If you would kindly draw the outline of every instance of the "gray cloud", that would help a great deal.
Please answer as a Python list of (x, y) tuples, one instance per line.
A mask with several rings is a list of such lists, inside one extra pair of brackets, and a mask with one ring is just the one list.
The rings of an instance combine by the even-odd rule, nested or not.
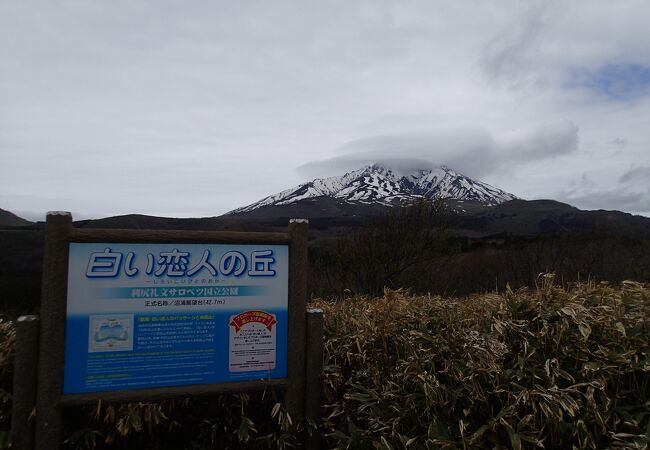
[(574, 188), (560, 192), (558, 198), (583, 208), (594, 209), (614, 209), (628, 211), (643, 214), (650, 214), (650, 166), (640, 166), (628, 170), (619, 177), (617, 185), (604, 189), (592, 181), (584, 175)]
[(609, 190), (597, 190), (584, 193), (579, 193), (572, 191), (564, 191), (559, 193), (558, 200), (564, 201), (584, 209), (598, 209), (621, 210), (646, 215), (650, 214), (650, 191), (643, 192), (633, 191), (623, 188), (616, 188)]
[(538, 124), (530, 128), (510, 132), (497, 136), (498, 145), (502, 150), (499, 154), (503, 162), (514, 161), (527, 162), (555, 157), (575, 152), (578, 147), (578, 127), (569, 120), (557, 120)]
[(366, 164), (378, 162), (402, 169), (427, 168), (444, 165), (467, 175), (480, 178), (505, 168), (574, 153), (577, 149), (578, 141), (578, 128), (571, 122), (564, 120), (540, 123), (530, 127), (497, 134), (492, 133), (478, 127), (467, 127), (443, 130), (408, 132), (374, 136), (349, 142), (339, 148), (343, 155), (324, 160), (313, 161), (299, 167), (298, 171), (308, 176), (321, 176), (325, 173), (331, 174), (358, 168)]
[(620, 183), (628, 184), (632, 183), (645, 184), (646, 186), (650, 186), (650, 166), (640, 166), (631, 169), (623, 174), (619, 179)]
[(535, 63), (538, 58), (539, 48), (543, 27), (543, 17), (548, 8), (548, 2), (533, 1), (519, 4), (520, 8), (523, 4), (523, 10), (513, 15), (510, 22), (486, 43), (481, 58), (483, 68), (490, 81), (499, 86), (515, 90), (524, 89), (539, 82), (539, 74), (535, 72)]

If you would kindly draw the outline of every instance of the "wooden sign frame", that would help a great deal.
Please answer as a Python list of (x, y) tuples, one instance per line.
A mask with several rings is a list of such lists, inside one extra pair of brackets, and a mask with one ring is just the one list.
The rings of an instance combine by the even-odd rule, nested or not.
[[(76, 229), (72, 227), (72, 215), (67, 212), (49, 212), (46, 220), (40, 328), (40, 338), (37, 381), (36, 408), (35, 448), (57, 449), (61, 444), (62, 408), (90, 404), (100, 400), (110, 402), (151, 401), (179, 397), (243, 392), (268, 388), (285, 388), (285, 406), (295, 421), (304, 417), (305, 400), (305, 370), (307, 276), (308, 267), (307, 250), (308, 220), (303, 219), (291, 219), (286, 233), (278, 232), (185, 231), (163, 230)], [(69, 248), (70, 243), (149, 243), (260, 244), (289, 245), (289, 262), (287, 360), (287, 378), (214, 384), (180, 386), (82, 394), (63, 394)]]

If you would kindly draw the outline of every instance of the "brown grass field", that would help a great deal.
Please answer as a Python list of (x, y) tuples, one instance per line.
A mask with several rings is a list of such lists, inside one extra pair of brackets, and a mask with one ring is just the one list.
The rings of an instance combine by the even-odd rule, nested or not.
[[(617, 286), (594, 283), (578, 284), (567, 290), (553, 286), (553, 275), (540, 276), (537, 288), (452, 298), (412, 296), (403, 291), (386, 291), (381, 298), (356, 297), (334, 302), (318, 299), (311, 303), (326, 310), (324, 401), (320, 431), (324, 437), (323, 448), (376, 449), (501, 449), (541, 448), (552, 449), (649, 448), (650, 436), (650, 286), (629, 281)], [(245, 448), (290, 448), (298, 444), (292, 432), (312, 425), (292, 421), (282, 409), (280, 392), (265, 393), (110, 406), (100, 405), (67, 413), (66, 448), (149, 448), (172, 449)], [(13, 330), (11, 322), (0, 322), (0, 430), (0, 448), (7, 447), (11, 394)]]

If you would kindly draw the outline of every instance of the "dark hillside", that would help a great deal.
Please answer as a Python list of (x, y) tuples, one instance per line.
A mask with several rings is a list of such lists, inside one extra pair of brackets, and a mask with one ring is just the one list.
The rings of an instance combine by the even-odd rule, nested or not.
[(636, 216), (618, 211), (592, 210), (581, 210), (570, 205), (552, 200), (513, 200), (493, 207), (483, 208), (461, 215), (461, 223), (460, 228), (466, 230), (470, 235), (472, 231), (482, 233), (486, 235), (500, 233), (531, 236), (543, 234), (550, 234), (584, 232), (592, 232), (611, 233), (621, 235), (643, 235), (650, 236), (650, 218), (640, 216)]
[(255, 223), (235, 217), (224, 218), (220, 217), (192, 218), (173, 218), (152, 216), (135, 214), (74, 222), (74, 227), (85, 228), (131, 229), (187, 230), (232, 230), (259, 231), (260, 227)]
[(43, 249), (43, 231), (34, 227), (24, 229), (8, 229), (0, 230), (0, 291), (2, 295), (0, 302), (0, 313), (14, 315), (23, 313), (34, 312), (40, 299), (40, 291)]
[[(74, 227), (129, 229), (284, 231), (291, 217), (310, 217), (311, 292), (317, 295), (341, 295), (345, 292), (380, 292), (384, 286), (393, 288), (408, 287), (414, 291), (463, 295), (487, 290), (534, 285), (540, 272), (555, 272), (560, 281), (568, 282), (588, 278), (618, 282), (628, 278), (650, 282), (650, 218), (635, 216), (617, 211), (583, 211), (566, 204), (550, 200), (515, 200), (491, 207), (464, 201), (448, 202), (447, 209), (457, 214), (447, 230), (447, 240), (433, 260), (429, 254), (426, 261), (416, 261), (396, 275), (384, 276), (385, 268), (377, 271), (372, 281), (351, 278), (346, 266), (354, 261), (359, 273), (370, 273), (377, 262), (371, 255), (380, 251), (383, 264), (390, 268), (392, 254), (402, 254), (416, 242), (409, 233), (381, 233), (358, 240), (348, 238), (364, 228), (366, 222), (379, 220), (393, 209), (376, 205), (360, 210), (340, 209), (336, 199), (320, 197), (297, 202), (287, 206), (263, 207), (248, 213), (202, 218), (170, 218), (141, 215), (127, 215), (75, 222)], [(2, 312), (11, 314), (34, 311), (40, 297), (40, 275), (42, 264), (43, 223), (0, 228), (0, 287), (3, 293)], [(380, 236), (402, 236), (398, 238), (381, 238)]]
[(0, 228), (11, 227), (17, 227), (28, 226), (33, 223), (16, 215), (6, 210), (0, 209)]

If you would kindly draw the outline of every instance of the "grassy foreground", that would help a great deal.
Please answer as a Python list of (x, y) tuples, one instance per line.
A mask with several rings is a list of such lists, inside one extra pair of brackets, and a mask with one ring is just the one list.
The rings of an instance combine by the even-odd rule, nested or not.
[(585, 284), (568, 291), (552, 287), (552, 276), (545, 277), (539, 289), (476, 296), (463, 300), (405, 296), (393, 290), (380, 299), (354, 299), (341, 304), (324, 304), (327, 335), (327, 394), (324, 425), (331, 446), (358, 448), (603, 448), (608, 447), (647, 448), (650, 439), (650, 288), (629, 281), (615, 289), (602, 285)]
[[(416, 448), (647, 448), (650, 440), (650, 287), (629, 281), (616, 288), (601, 284), (581, 284), (567, 291), (553, 286), (552, 276), (545, 276), (537, 289), (472, 296), (467, 299), (410, 296), (400, 291), (387, 291), (382, 298), (354, 298), (338, 302), (315, 301), (315, 305), (325, 310), (326, 328), (324, 409), (321, 431), (325, 436), (325, 448)], [(296, 443), (290, 431), (297, 426), (284, 412), (277, 392), (202, 399), (169, 401), (158, 404), (101, 405), (68, 413), (67, 448), (288, 448)], [(13, 332), (10, 322), (0, 325), (0, 429), (8, 430)]]

